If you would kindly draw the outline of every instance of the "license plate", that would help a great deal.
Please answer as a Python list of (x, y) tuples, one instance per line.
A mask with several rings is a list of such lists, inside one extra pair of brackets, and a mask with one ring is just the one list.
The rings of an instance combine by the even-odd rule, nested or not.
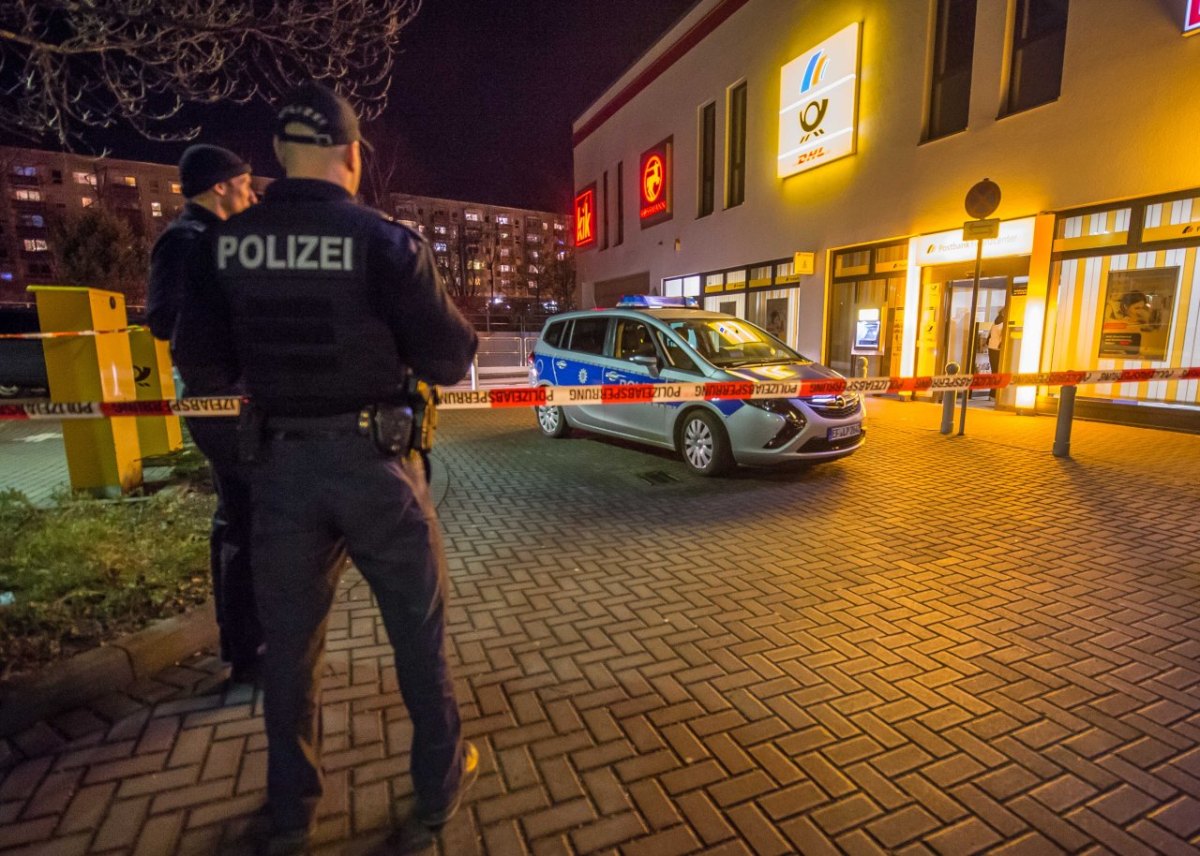
[(831, 441), (854, 437), (858, 436), (861, 432), (861, 426), (857, 424), (840, 426), (829, 428), (827, 434), (827, 439)]

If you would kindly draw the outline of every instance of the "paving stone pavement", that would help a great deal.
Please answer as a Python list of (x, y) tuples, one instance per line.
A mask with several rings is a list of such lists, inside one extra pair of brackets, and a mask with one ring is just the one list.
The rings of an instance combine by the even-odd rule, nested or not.
[[(440, 854), (740, 854), (1195, 853), (1200, 845), (1200, 486), (1200, 436), (1079, 423), (1070, 461), (1050, 457), (1054, 420), (971, 411), (966, 438), (941, 438), (933, 406), (874, 401), (867, 446), (846, 461), (802, 471), (741, 471), (729, 480), (698, 480), (669, 455), (595, 438), (542, 439), (528, 411), (446, 413), (435, 466), (453, 583), (451, 650), (467, 733), (481, 748), (484, 775), (438, 845)], [(204, 652), (132, 689), (35, 727), (0, 750), (0, 853), (244, 853), (264, 791), (265, 749), (258, 693), (222, 690), (219, 663)], [(364, 853), (407, 806), (409, 725), (397, 693), (386, 639), (364, 582), (346, 573), (330, 626), (324, 701), (326, 792), (318, 835), (321, 853)]]

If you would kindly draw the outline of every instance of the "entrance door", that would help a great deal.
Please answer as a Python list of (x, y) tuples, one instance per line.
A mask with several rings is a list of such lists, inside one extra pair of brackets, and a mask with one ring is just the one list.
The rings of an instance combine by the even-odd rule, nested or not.
[[(963, 373), (986, 373), (991, 371), (987, 345), (988, 333), (998, 313), (1006, 308), (1009, 279), (1006, 275), (997, 277), (981, 278), (975, 316), (972, 323), (968, 323), (972, 301), (973, 279), (950, 280), (946, 289), (948, 305), (945, 315), (946, 323), (943, 339), (948, 360), (952, 360), (964, 366)], [(964, 367), (967, 356), (967, 336), (973, 334), (975, 338), (974, 367)], [(987, 397), (987, 390), (979, 390), (972, 393), (972, 397)]]

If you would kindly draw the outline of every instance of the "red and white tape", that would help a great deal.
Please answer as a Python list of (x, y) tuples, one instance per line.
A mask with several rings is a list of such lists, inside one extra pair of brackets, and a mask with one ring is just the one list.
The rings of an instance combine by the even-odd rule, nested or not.
[[(538, 406), (607, 405), (647, 403), (676, 403), (705, 400), (788, 398), (859, 393), (937, 392), (996, 389), (1012, 386), (1070, 386), (1094, 384), (1200, 380), (1200, 367), (1179, 368), (956, 375), (913, 377), (881, 377), (773, 382), (737, 382), (614, 384), (579, 386), (501, 387), (484, 390), (439, 390), (439, 410), (489, 409)], [(112, 402), (73, 402), (27, 401), (0, 404), (0, 420), (52, 420), (152, 416), (229, 417), (238, 415), (242, 399), (235, 397), (187, 398), (183, 399)]]

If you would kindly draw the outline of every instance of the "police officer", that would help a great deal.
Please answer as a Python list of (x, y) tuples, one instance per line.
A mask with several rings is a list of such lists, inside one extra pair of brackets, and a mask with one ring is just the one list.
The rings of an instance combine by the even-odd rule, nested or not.
[[(252, 470), (255, 584), (266, 640), (264, 680), (271, 854), (303, 851), (321, 792), (319, 685), (327, 617), (336, 592), (342, 545), (372, 588), (394, 651), (399, 688), (413, 722), (412, 767), (415, 809), (393, 839), (398, 846), (439, 829), (459, 807), (463, 793), (478, 774), (478, 751), (461, 739), (459, 714), (444, 651), (447, 575), (439, 526), (412, 443), (411, 413), (404, 391), (409, 372), (435, 385), (454, 383), (466, 375), (477, 345), (476, 333), (447, 297), (428, 245), (418, 234), (354, 202), (362, 168), (358, 120), (349, 104), (324, 86), (309, 83), (284, 100), (278, 115), (274, 149), (288, 177), (269, 186), (262, 203), (210, 231), (205, 265), (189, 283), (190, 293), (174, 339), (188, 382), (214, 383), (243, 375), (254, 415), (243, 420), (244, 452), (257, 458)], [(219, 289), (197, 287), (212, 276)]]
[[(254, 680), (262, 634), (256, 611), (250, 563), (250, 486), (237, 460), (236, 421), (223, 418), (187, 419), (188, 430), (199, 449), (209, 461), (217, 497), (210, 537), (210, 563), (222, 659), (231, 664), (231, 681), (239, 683)], [(181, 213), (160, 236), (152, 249), (147, 302), (148, 327), (156, 338), (170, 341), (186, 282), (189, 256), (207, 229), (250, 207), (257, 200), (251, 184), (251, 168), (241, 157), (226, 149), (211, 145), (193, 145), (184, 152), (179, 164), (182, 191), (187, 201)], [(231, 390), (217, 388), (205, 390), (205, 394), (223, 394)]]

